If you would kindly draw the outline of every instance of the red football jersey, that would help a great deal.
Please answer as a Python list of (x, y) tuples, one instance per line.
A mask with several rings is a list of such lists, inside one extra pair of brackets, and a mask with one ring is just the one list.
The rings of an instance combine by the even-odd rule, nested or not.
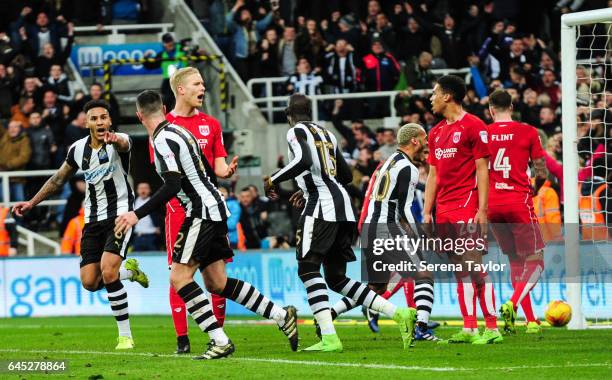
[[(182, 127), (190, 131), (196, 139), (206, 159), (214, 171), (214, 159), (218, 157), (227, 157), (223, 142), (222, 128), (218, 120), (213, 117), (201, 112), (196, 109), (195, 114), (189, 117), (178, 116), (174, 111), (167, 114), (166, 118), (169, 122)], [(182, 209), (177, 198), (174, 198), (168, 202), (172, 209), (177, 211)], [(149, 143), (151, 161), (153, 161), (153, 147)]]
[(436, 167), (437, 179), (436, 213), (441, 213), (455, 209), (469, 207), (478, 208), (478, 199), (475, 160), (489, 156), (489, 151), (487, 145), (488, 137), (486, 124), (477, 117), (466, 112), (461, 119), (451, 124), (444, 120), (439, 123), (430, 131), (428, 140), (430, 150), (429, 163)]
[(532, 190), (529, 173), (529, 161), (543, 157), (544, 153), (537, 130), (529, 125), (513, 121), (497, 122), (488, 125), (490, 159), (489, 182), (489, 204), (493, 205), (517, 203), (530, 203)]

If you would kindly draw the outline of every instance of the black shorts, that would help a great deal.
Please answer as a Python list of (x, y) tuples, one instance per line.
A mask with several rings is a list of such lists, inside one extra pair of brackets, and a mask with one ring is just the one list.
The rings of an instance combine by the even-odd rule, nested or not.
[(101, 261), (103, 252), (108, 252), (116, 254), (125, 259), (127, 255), (127, 249), (132, 233), (131, 227), (127, 233), (116, 236), (114, 231), (115, 223), (114, 218), (106, 220), (88, 223), (84, 225), (81, 241), (81, 258), (80, 267), (93, 263), (97, 263)]
[(218, 260), (225, 260), (233, 257), (233, 252), (230, 246), (228, 236), (228, 229), (225, 221), (215, 221), (205, 220), (198, 218), (186, 217), (177, 235), (172, 255), (172, 261), (176, 263), (186, 264), (193, 260), (199, 264), (201, 269)]
[(346, 262), (356, 261), (356, 257), (352, 249), (352, 245), (356, 231), (356, 222), (330, 222), (303, 215), (298, 222), (296, 237), (296, 257), (298, 261), (305, 260), (310, 254), (316, 254), (324, 258), (331, 258), (332, 254), (334, 259), (340, 259)]

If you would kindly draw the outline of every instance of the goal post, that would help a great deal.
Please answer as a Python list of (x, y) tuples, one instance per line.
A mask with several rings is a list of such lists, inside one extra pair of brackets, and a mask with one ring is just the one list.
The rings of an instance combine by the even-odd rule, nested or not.
[[(577, 63), (577, 38), (580, 26), (601, 23), (612, 23), (612, 8), (566, 14), (561, 17), (561, 64), (562, 98), (562, 117), (564, 204), (565, 248), (566, 283), (567, 299), (572, 308), (573, 316), (567, 328), (572, 329), (585, 329), (587, 325), (582, 306), (582, 294), (580, 252), (579, 207), (579, 180), (578, 176), (579, 166), (577, 111), (577, 77), (576, 73)], [(610, 52), (606, 52), (605, 60), (609, 59)]]

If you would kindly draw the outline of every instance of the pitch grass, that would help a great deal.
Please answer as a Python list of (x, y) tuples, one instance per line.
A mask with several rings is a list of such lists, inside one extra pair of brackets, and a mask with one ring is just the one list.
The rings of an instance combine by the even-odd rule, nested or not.
[[(175, 339), (170, 317), (162, 316), (132, 316), (131, 323), (137, 348), (126, 352), (115, 352), (116, 327), (112, 317), (82, 317), (11, 319), (0, 320), (0, 360), (69, 360), (69, 371), (60, 374), (0, 373), (0, 379), (74, 378), (79, 379), (252, 379), (313, 379), (392, 379), (507, 378), (551, 378), (609, 379), (612, 373), (612, 357), (610, 353), (612, 330), (571, 331), (547, 328), (541, 336), (529, 336), (521, 332), (516, 336), (508, 337), (502, 345), (479, 346), (463, 345), (438, 345), (422, 341), (409, 351), (402, 350), (398, 331), (394, 325), (383, 325), (381, 334), (372, 334), (365, 325), (339, 325), (337, 329), (346, 350), (339, 354), (291, 352), (285, 338), (275, 325), (229, 324), (225, 329), (237, 347), (233, 358), (215, 361), (196, 361), (184, 356), (179, 357), (172, 355)], [(190, 328), (193, 349), (199, 355), (208, 339), (192, 324)], [(301, 348), (316, 342), (312, 325), (300, 325)], [(440, 327), (437, 331), (440, 336), (447, 337), (458, 328)]]

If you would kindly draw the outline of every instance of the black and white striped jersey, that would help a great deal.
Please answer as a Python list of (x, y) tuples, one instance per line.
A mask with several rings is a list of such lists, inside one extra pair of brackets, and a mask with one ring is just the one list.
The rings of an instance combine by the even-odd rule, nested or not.
[(181, 189), (176, 196), (186, 211), (186, 216), (214, 221), (225, 221), (230, 214), (222, 195), (214, 185), (209, 174), (213, 172), (208, 163), (203, 157), (196, 139), (188, 130), (165, 121), (157, 127), (153, 135), (154, 159), (156, 170), (160, 176), (167, 172), (177, 172), (181, 174)]
[(273, 175), (271, 179), (273, 183), (278, 183), (292, 179), (296, 180), (305, 197), (305, 207), (301, 215), (311, 216), (317, 219), (334, 222), (355, 221), (355, 218), (350, 198), (344, 186), (352, 181), (352, 172), (339, 150), (335, 136), (324, 128), (312, 122), (300, 122), (290, 129), (287, 134), (288, 147), (290, 160), (289, 164)]
[(417, 183), (418, 183), (419, 173), (417, 168), (406, 154), (398, 150), (393, 154), (381, 165), (376, 173), (375, 181), (370, 194), (370, 199), (364, 223), (381, 224), (388, 224), (399, 225), (400, 219), (413, 225), (415, 222), (411, 210)]
[(85, 214), (84, 218), (85, 223), (96, 222), (116, 217), (120, 214), (133, 210), (134, 196), (127, 177), (129, 172), (130, 156), (132, 142), (127, 134), (117, 133), (118, 136), (128, 139), (130, 148), (129, 152), (118, 152), (113, 144), (104, 144), (98, 149), (93, 149), (90, 144), (91, 136), (85, 137), (75, 142), (69, 147), (66, 162), (75, 169), (83, 171), (86, 184), (85, 202), (84, 206)]

